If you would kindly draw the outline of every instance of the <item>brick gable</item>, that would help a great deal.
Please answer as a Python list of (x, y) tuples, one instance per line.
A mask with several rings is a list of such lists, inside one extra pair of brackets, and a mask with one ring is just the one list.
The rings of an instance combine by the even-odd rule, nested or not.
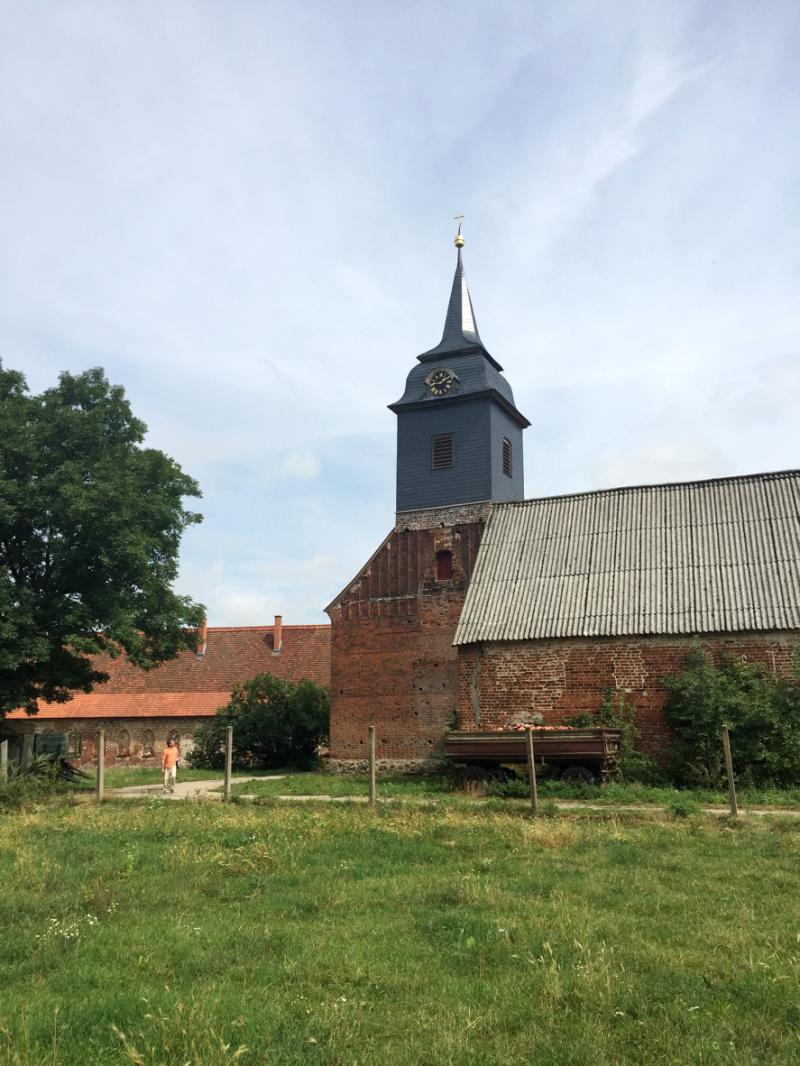
[[(447, 515), (452, 521), (434, 528), (396, 528), (343, 592), (327, 608), (332, 621), (331, 754), (334, 763), (356, 764), (365, 758), (368, 725), (376, 724), (378, 759), (426, 761), (435, 756), (448, 723), (455, 718), (457, 706), (457, 652), (452, 642), (481, 538), (482, 521), (457, 522), (457, 515)], [(452, 568), (450, 578), (436, 579), (436, 558), (440, 552), (451, 552)]]

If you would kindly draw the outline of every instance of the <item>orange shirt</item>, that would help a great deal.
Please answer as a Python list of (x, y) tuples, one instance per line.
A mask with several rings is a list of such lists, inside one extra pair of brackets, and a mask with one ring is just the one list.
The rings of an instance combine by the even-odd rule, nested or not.
[(164, 770), (171, 769), (175, 767), (180, 757), (179, 749), (175, 746), (168, 746), (164, 751), (162, 759), (162, 767)]

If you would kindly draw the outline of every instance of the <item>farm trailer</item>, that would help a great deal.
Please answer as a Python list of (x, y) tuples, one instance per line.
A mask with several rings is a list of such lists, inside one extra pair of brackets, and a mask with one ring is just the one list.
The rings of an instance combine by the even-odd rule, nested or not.
[[(582, 729), (571, 727), (541, 729), (532, 726), (534, 754), (537, 770), (573, 783), (606, 783), (613, 773), (620, 758), (621, 730), (603, 727)], [(511, 767), (527, 763), (526, 728), (519, 730), (489, 731), (454, 731), (446, 734), (444, 754), (450, 761), (462, 765), (458, 775), (459, 786), (469, 791), (480, 791), (491, 780), (503, 780), (515, 775)]]

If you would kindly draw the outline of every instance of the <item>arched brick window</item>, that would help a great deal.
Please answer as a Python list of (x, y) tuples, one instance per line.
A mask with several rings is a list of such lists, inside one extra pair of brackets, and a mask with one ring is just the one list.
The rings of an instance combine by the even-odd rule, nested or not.
[(141, 739), (142, 743), (142, 753), (143, 757), (152, 757), (155, 753), (155, 741), (154, 732), (151, 730), (147, 729), (143, 731)]
[(117, 750), (118, 757), (126, 757), (130, 756), (131, 750), (131, 740), (129, 732), (125, 729), (122, 729), (118, 735), (118, 752)]
[(448, 550), (441, 550), (436, 553), (436, 580), (449, 580), (452, 576), (452, 553)]

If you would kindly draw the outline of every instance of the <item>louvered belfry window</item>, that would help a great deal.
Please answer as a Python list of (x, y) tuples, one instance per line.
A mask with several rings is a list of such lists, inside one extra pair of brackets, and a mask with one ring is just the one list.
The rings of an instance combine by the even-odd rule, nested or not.
[(454, 456), (453, 441), (453, 434), (444, 434), (440, 435), (434, 435), (432, 439), (432, 469), (438, 469), (449, 467), (453, 465)]
[(503, 437), (502, 444), (502, 461), (503, 473), (511, 478), (512, 475), (512, 447), (511, 442), (507, 439)]

